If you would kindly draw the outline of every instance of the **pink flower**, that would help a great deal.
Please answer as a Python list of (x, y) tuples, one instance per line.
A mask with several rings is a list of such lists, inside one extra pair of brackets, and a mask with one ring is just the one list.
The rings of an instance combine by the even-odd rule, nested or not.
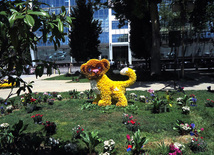
[(155, 92), (153, 91), (155, 90), (150, 89), (146, 92), (149, 92), (150, 94)]
[(202, 131), (204, 131), (204, 128), (199, 129)]
[(130, 141), (130, 135), (126, 134), (128, 135), (126, 136), (128, 141)]

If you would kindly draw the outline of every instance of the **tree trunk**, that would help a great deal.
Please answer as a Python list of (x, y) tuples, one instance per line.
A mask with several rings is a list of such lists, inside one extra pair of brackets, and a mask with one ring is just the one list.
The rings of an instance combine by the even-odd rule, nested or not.
[(152, 26), (152, 40), (151, 57), (151, 75), (160, 75), (161, 71), (160, 58), (160, 33), (159, 35), (160, 30), (159, 25), (159, 20), (157, 4), (158, 4), (157, 0), (151, 0), (150, 3), (150, 10)]

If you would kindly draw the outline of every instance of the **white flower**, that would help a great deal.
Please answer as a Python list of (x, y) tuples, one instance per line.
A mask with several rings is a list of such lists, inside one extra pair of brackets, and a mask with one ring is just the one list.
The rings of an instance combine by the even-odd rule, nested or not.
[(181, 110), (186, 111), (190, 111), (190, 107), (186, 106), (185, 106), (181, 108), (183, 109)]
[(9, 127), (9, 124), (7, 123), (2, 123), (0, 126), (0, 128), (4, 128), (2, 129)]
[(175, 147), (182, 151), (183, 149), (184, 151), (185, 146), (177, 142), (175, 142), (174, 145)]
[(147, 98), (143, 95), (142, 95), (138, 98), (143, 99)]
[(81, 91), (80, 94), (81, 95), (83, 95), (85, 93)]
[(62, 97), (60, 94), (58, 95), (57, 96), (58, 99), (62, 99)]
[(137, 95), (134, 93), (130, 93), (130, 96), (134, 96), (133, 97)]
[(115, 143), (113, 139), (109, 139), (111, 140), (104, 141), (104, 149), (106, 150), (110, 150), (110, 151), (114, 149), (114, 147)]
[(178, 99), (177, 97), (177, 102), (182, 102), (183, 100), (183, 98), (179, 97)]
[(180, 127), (184, 130), (191, 130), (190, 124), (189, 126), (186, 122), (185, 124), (180, 124)]
[(6, 107), (6, 110), (12, 110), (14, 108), (12, 107), (14, 106), (10, 105)]

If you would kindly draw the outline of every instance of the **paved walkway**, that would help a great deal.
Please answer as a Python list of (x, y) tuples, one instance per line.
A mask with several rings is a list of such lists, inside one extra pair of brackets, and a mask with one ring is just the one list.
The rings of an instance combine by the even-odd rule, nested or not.
[[(51, 92), (55, 91), (60, 92), (65, 92), (71, 90), (83, 91), (89, 89), (90, 89), (90, 83), (67, 83), (70, 81), (64, 80), (43, 80), (49, 76), (45, 75), (41, 76), (43, 77), (38, 77), (37, 80), (35, 75), (23, 75), (22, 78), (27, 82), (34, 81), (32, 92)], [(184, 87), (184, 90), (206, 90), (207, 86), (211, 86), (212, 89), (214, 89), (214, 78), (204, 75), (198, 75), (198, 77), (195, 77), (194, 80), (190, 81), (178, 81), (177, 84), (182, 87)], [(165, 87), (167, 88), (165, 89), (173, 89), (174, 85), (173, 81), (159, 81), (157, 82), (137, 82), (133, 85), (130, 87), (126, 89), (129, 90), (149, 90), (147, 89), (159, 90)], [(0, 89), (0, 97), (2, 98), (6, 98), (12, 89), (8, 88), (6, 89)], [(15, 93), (16, 92), (18, 88), (14, 88), (13, 93)], [(54, 74), (56, 75), (51, 75), (51, 77), (56, 76), (58, 76), (58, 74)]]

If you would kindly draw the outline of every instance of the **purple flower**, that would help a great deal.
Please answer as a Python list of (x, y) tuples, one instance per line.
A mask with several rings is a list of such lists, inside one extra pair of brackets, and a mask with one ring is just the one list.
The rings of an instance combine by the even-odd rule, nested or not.
[(190, 124), (193, 129), (195, 128), (195, 124), (193, 123)]
[(152, 92), (151, 95), (153, 98), (155, 96)]
[(127, 152), (131, 151), (131, 148), (129, 148), (128, 147)]
[(190, 135), (192, 136), (196, 135), (191, 131), (190, 130)]
[(193, 97), (191, 100), (195, 103), (196, 103), (197, 99)]

